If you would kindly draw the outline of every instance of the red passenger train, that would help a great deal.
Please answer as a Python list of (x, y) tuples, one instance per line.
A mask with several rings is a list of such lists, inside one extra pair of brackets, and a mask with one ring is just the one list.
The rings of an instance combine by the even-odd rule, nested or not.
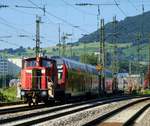
[(64, 102), (66, 99), (71, 98), (71, 96), (93, 95), (97, 95), (101, 93), (101, 92), (112, 93), (116, 90), (117, 90), (117, 86), (113, 84), (113, 79), (112, 72), (108, 70), (103, 71), (105, 75), (106, 79), (104, 80), (106, 80), (104, 85), (99, 85), (99, 78), (98, 73), (95, 67), (90, 65), (84, 64), (76, 61), (61, 57), (54, 57), (50, 58), (42, 57), (39, 57), (35, 58), (31, 58), (23, 59), (23, 64), (21, 74), (21, 96), (26, 99), (30, 106), (32, 104), (30, 103), (37, 104), (42, 101), (46, 103), (48, 103), (48, 101), (60, 101)]
[(59, 85), (63, 85), (64, 89), (65, 95), (69, 96), (73, 96), (90, 95), (109, 94), (115, 93), (118, 89), (118, 84), (117, 86), (116, 80), (113, 76), (112, 72), (110, 70), (106, 70), (108, 69), (102, 71), (105, 76), (105, 83), (100, 85), (99, 80), (99, 76), (98, 71), (97, 71), (95, 66), (90, 65), (82, 63), (69, 59), (61, 57), (52, 57), (52, 59), (56, 60), (58, 72), (58, 83)]
[(78, 96), (90, 94), (98, 94), (99, 88), (98, 89), (99, 83), (98, 72), (96, 70), (94, 66), (89, 65), (81, 63), (76, 61), (61, 57), (53, 57), (53, 59), (55, 59), (57, 63), (58, 75), (58, 83), (59, 85), (63, 85), (63, 88), (66, 96)]

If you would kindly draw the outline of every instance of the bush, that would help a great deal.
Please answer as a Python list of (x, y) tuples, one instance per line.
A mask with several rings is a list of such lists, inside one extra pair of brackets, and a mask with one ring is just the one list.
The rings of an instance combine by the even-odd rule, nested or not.
[(6, 88), (1, 90), (0, 93), (0, 99), (1, 101), (10, 102), (18, 100), (16, 98), (17, 91), (16, 88), (16, 86), (13, 86), (13, 87)]

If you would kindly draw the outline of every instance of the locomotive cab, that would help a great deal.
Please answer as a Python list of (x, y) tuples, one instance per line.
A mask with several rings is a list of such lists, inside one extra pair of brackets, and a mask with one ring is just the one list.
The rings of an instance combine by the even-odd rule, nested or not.
[(27, 102), (31, 105), (31, 103), (36, 104), (41, 101), (48, 102), (46, 101), (54, 99), (55, 95), (55, 90), (57, 89), (58, 85), (57, 69), (55, 60), (43, 57), (39, 57), (35, 58), (31, 58), (23, 59), (22, 63), (21, 78), (21, 94), (22, 98), (25, 98)]

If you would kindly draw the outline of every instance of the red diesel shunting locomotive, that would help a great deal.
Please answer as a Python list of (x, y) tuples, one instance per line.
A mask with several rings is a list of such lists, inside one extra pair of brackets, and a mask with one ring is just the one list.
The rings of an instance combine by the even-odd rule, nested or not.
[[(60, 99), (60, 96), (62, 96), (61, 92), (60, 85), (58, 85), (58, 76), (56, 62), (55, 60), (43, 57), (34, 57), (36, 58), (31, 58), (23, 59), (22, 65), (21, 76), (21, 95), (24, 99), (25, 98), (29, 105), (31, 105), (31, 103), (36, 104), (38, 104), (38, 102), (42, 101), (46, 103), (50, 99), (54, 99), (55, 96), (55, 99)], [(59, 94), (61, 95), (56, 95)]]

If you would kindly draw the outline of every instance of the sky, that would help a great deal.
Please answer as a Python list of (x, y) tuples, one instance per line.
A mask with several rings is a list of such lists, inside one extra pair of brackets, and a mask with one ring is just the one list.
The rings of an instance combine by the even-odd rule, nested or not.
[[(100, 4), (100, 19), (104, 19), (106, 24), (112, 20), (113, 16), (116, 16), (119, 21), (125, 18), (130, 16), (134, 16), (142, 13), (142, 3), (144, 6), (144, 11), (146, 12), (150, 10), (150, 0), (0, 0), (0, 45), (0, 49), (9, 48), (17, 48), (21, 46), (25, 47), (29, 47), (33, 48), (35, 45), (35, 41), (32, 39), (35, 39), (35, 25), (36, 15), (40, 16), (42, 21), (40, 25), (41, 47), (47, 47), (52, 46), (57, 44), (59, 39), (58, 34), (58, 27), (60, 23), (61, 34), (72, 34), (72, 36), (68, 37), (67, 42), (75, 42), (81, 37), (85, 34), (89, 34), (97, 29), (97, 20), (98, 8), (97, 4)], [(75, 5), (81, 3), (91, 3), (95, 5), (89, 6), (79, 6)], [(42, 9), (45, 5), (46, 10), (45, 15)], [(8, 7), (1, 7), (3, 5), (8, 5)], [(115, 5), (115, 2), (117, 2), (118, 6)], [(21, 38), (20, 35), (26, 36)], [(16, 7), (16, 5), (20, 6), (22, 7)], [(105, 5), (107, 4), (113, 4), (111, 5)]]

